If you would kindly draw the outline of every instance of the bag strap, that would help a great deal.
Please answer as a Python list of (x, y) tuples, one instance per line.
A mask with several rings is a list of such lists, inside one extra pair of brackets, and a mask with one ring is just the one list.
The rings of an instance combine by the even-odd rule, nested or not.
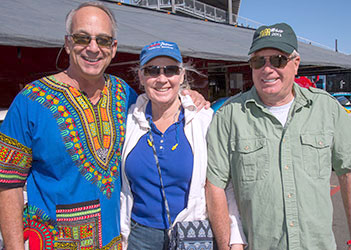
[[(173, 227), (172, 224), (169, 207), (168, 202), (166, 198), (166, 194), (164, 188), (161, 172), (161, 169), (159, 165), (159, 161), (154, 143), (153, 137), (151, 131), (151, 130), (149, 127), (148, 132), (149, 137), (148, 142), (149, 146), (151, 146), (152, 147), (154, 156), (158, 171), (162, 193), (163, 198), (167, 215), (168, 223), (169, 221), (169, 226), (168, 230), (172, 230)], [(148, 119), (150, 127), (152, 126), (151, 125), (150, 119)]]

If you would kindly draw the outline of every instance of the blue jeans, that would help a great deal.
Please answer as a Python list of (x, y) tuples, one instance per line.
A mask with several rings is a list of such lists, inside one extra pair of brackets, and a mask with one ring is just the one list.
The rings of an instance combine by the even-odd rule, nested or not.
[(166, 230), (153, 228), (149, 227), (139, 224), (133, 220), (131, 220), (131, 231), (128, 240), (128, 250), (168, 250), (169, 239)]

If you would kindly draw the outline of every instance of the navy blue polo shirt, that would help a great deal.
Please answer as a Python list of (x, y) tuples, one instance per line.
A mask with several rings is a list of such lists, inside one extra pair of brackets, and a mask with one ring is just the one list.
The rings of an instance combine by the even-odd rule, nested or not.
[[(193, 167), (193, 155), (191, 147), (185, 135), (184, 130), (185, 119), (184, 118), (184, 109), (182, 108), (177, 122), (173, 124), (163, 133), (158, 130), (152, 120), (151, 102), (149, 102), (146, 109), (146, 118), (150, 120), (151, 130), (161, 170), (166, 196), (169, 204), (172, 223), (176, 217), (187, 205)], [(160, 180), (152, 148), (148, 143), (149, 135), (148, 133), (141, 137), (136, 145), (127, 157), (125, 167), (127, 177), (129, 181), (134, 200), (132, 212), (132, 219), (138, 223), (147, 226), (160, 229), (167, 229), (169, 225), (161, 191)], [(178, 143), (178, 146), (173, 151), (172, 147)]]

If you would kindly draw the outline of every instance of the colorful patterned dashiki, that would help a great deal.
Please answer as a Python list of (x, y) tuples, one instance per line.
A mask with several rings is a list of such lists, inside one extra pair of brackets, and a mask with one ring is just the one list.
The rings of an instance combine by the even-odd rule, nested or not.
[(122, 80), (110, 75), (105, 75), (106, 83), (98, 103), (94, 105), (78, 90), (58, 81), (52, 76), (42, 78), (27, 85), (17, 96), (12, 104), (5, 120), (1, 127), (0, 140), (0, 187), (6, 188), (23, 187), (27, 179), (28, 204), (25, 208), (24, 217), (25, 237), (29, 238), (30, 249), (121, 249), (120, 234), (120, 160), (125, 133), (126, 117), (129, 106), (136, 101), (136, 92)]

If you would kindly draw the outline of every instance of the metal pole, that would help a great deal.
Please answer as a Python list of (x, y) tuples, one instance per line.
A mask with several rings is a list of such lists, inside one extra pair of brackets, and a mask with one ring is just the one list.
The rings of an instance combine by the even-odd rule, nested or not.
[(228, 18), (229, 24), (233, 24), (233, 17), (232, 8), (233, 10), (232, 5), (232, 0), (228, 0), (228, 12), (229, 20)]
[(230, 74), (227, 67), (226, 69), (225, 67), (225, 86), (226, 84), (225, 96), (230, 96)]
[(157, 10), (160, 10), (160, 0), (157, 0)]
[(335, 39), (335, 51), (338, 52), (338, 41), (339, 40)]
[(173, 13), (177, 12), (176, 11), (175, 4), (175, 0), (171, 0), (172, 12)]

